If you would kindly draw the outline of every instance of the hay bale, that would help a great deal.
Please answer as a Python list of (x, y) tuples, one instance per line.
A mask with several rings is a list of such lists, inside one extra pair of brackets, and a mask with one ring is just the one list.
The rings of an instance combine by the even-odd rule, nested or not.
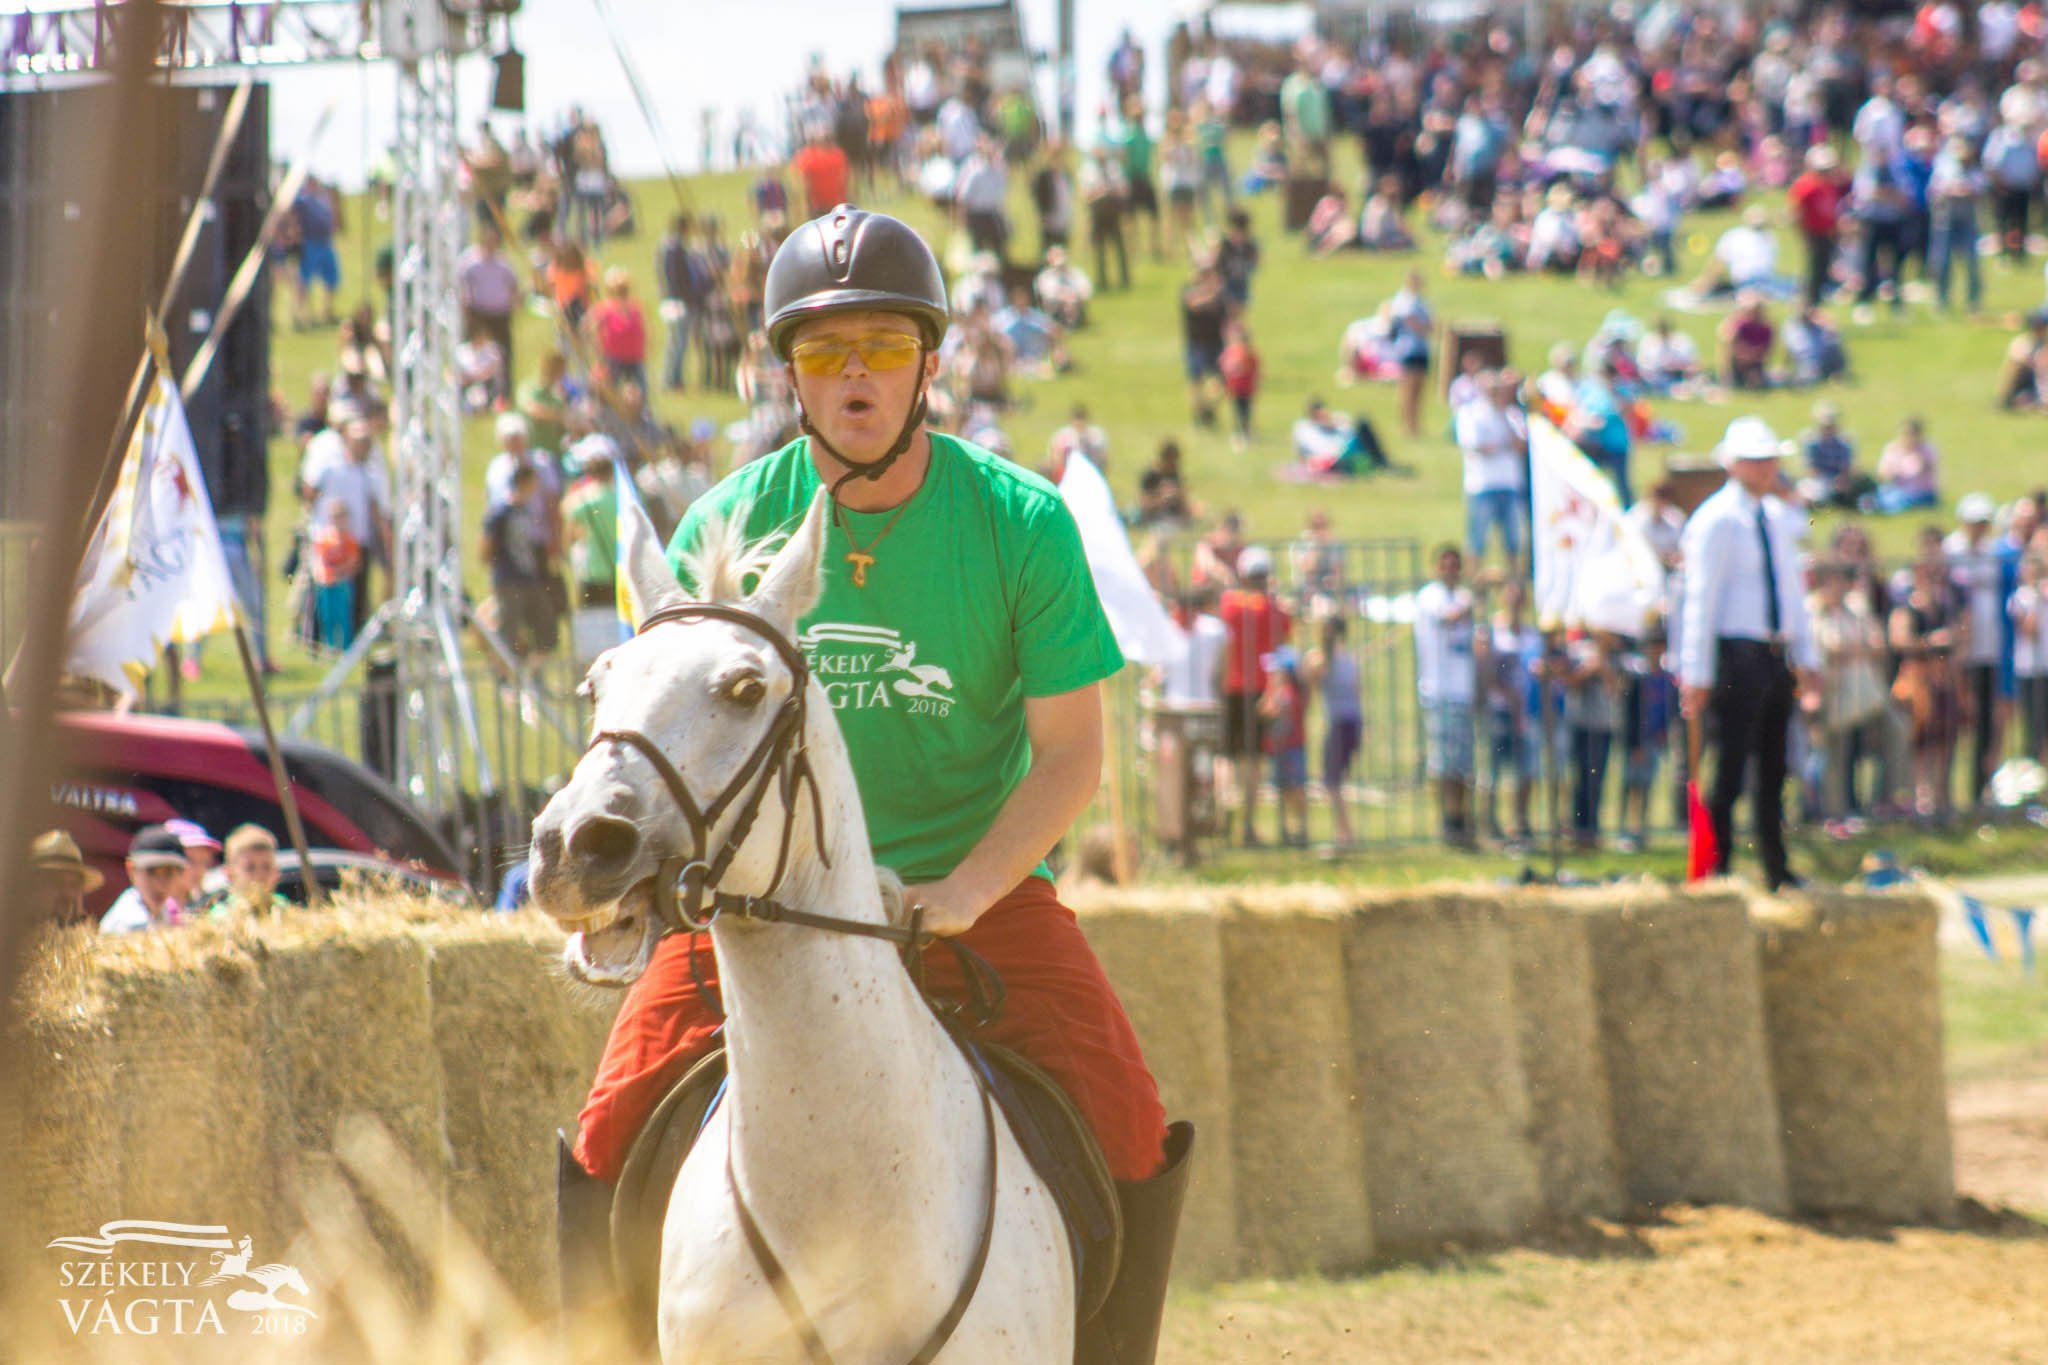
[(46, 1244), (53, 1237), (94, 1233), (104, 1221), (127, 1215), (108, 1206), (122, 1182), (112, 1048), (102, 1000), (83, 996), (61, 1010), (20, 1019), (2, 1043), (10, 1053), (10, 1080), (0, 1132), (9, 1154), (0, 1181), (0, 1283), (40, 1289), (49, 1283), (50, 1264)]
[(1351, 1054), (1352, 1022), (1344, 965), (1345, 904), (1326, 888), (1275, 889), (1255, 899), (1238, 896), (1221, 924), (1233, 1118), (1232, 1145), (1239, 1238), (1247, 1270), (1270, 1274), (1353, 1271), (1365, 1265), (1375, 1252), (1367, 1189), (1367, 1153)]
[(516, 1295), (536, 1310), (553, 1311), (558, 1282), (555, 1259), (555, 1158), (557, 1129), (573, 1129), (621, 994), (576, 986), (558, 968), (561, 935), (537, 916), (521, 916), (426, 931), (432, 982), (432, 1025), (444, 1088), (443, 1116), (450, 1163), (448, 1197), (452, 1214)]
[(1741, 896), (1724, 886), (1686, 893), (1646, 885), (1559, 896), (1586, 916), (1600, 1019), (1601, 1049), (1610, 1087), (1616, 1141), (1629, 1198), (1640, 1203), (1732, 1203), (1778, 1213), (1789, 1207), (1783, 1151), (1766, 1047), (1755, 937)]
[(106, 972), (108, 1054), (120, 1130), (113, 1139), (122, 1159), (121, 1185), (107, 1217), (140, 1217), (224, 1225), (262, 1241), (276, 1235), (278, 1126), (263, 1076), (263, 991), (255, 963), (226, 942), (207, 944), (188, 941), (175, 947), (199, 949), (193, 960), (125, 962)]
[[(279, 1177), (288, 1189), (300, 1187), (298, 1166), (308, 1153), (332, 1153), (337, 1135), (351, 1116), (364, 1115), (382, 1124), (421, 1180), (438, 1195), (444, 1192), (448, 1165), (442, 1122), (443, 1076), (433, 1028), (430, 974), (426, 949), (416, 929), (390, 921), (326, 921), (313, 917), (296, 917), (264, 931), (261, 968), (268, 995), (264, 1027), (269, 1047), (265, 1076), (274, 1096), (287, 1147)], [(427, 1279), (396, 1227), (377, 1225), (374, 1230), (406, 1284), (426, 1285)]]
[(1175, 1278), (1183, 1282), (1208, 1282), (1229, 1277), (1238, 1271), (1238, 1239), (1232, 1147), (1233, 1116), (1223, 994), (1222, 947), (1214, 896), (1198, 890), (1097, 888), (1075, 894), (1078, 921), (1132, 1020), (1169, 1117), (1192, 1119), (1199, 1134), (1173, 1264)]
[(1511, 956), (1519, 1051), (1529, 1104), (1529, 1134), (1535, 1150), (1545, 1209), (1556, 1218), (1615, 1217), (1626, 1211), (1606, 1077), (1599, 1046), (1599, 1027), (1586, 925), (1577, 914), (1544, 896), (1527, 895), (1503, 900), (1501, 908)]
[(1530, 1106), (1521, 1060), (1509, 939), (1489, 890), (1486, 894), (1423, 893), (1365, 900), (1350, 920), (1341, 951), (1353, 1029), (1352, 1062), (1357, 1090), (1364, 1096), (1366, 1173), (1375, 1241), (1381, 1250), (1425, 1250), (1449, 1244), (1496, 1243), (1512, 1238), (1534, 1222), (1542, 1210), (1542, 1183), (1530, 1133)]
[(1762, 979), (1769, 1045), (1792, 1202), (1803, 1211), (1859, 1211), (1894, 1221), (1942, 1216), (1954, 1202), (1953, 1159), (1943, 1063), (1936, 906), (1922, 894), (1883, 896), (1818, 893), (1751, 905), (1760, 932)]

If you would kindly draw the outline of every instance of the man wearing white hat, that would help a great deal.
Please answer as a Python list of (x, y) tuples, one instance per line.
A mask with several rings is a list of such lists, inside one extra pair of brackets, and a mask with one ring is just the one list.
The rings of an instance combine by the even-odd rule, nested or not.
[(1761, 418), (1744, 416), (1731, 422), (1714, 454), (1730, 476), (1722, 488), (1700, 505), (1686, 525), (1682, 543), (1685, 580), (1680, 665), (1684, 713), (1696, 723), (1711, 708), (1718, 730), (1719, 753), (1709, 807), (1715, 835), (1719, 872), (1727, 872), (1732, 858), (1733, 809), (1752, 758), (1757, 766), (1753, 802), (1757, 852), (1770, 890), (1795, 882), (1788, 865), (1782, 834), (1782, 791), (1787, 769), (1786, 747), (1795, 694), (1806, 710), (1819, 705), (1818, 650), (1810, 627), (1798, 567), (1805, 515), (1778, 495), (1780, 459), (1792, 449)]

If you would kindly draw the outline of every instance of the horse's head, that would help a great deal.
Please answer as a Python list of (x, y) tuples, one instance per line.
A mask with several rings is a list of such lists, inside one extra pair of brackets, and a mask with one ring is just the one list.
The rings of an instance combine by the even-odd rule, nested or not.
[[(785, 825), (796, 817), (783, 806), (784, 784), (762, 765), (778, 762), (775, 728), (804, 713), (786, 705), (803, 682), (773, 640), (739, 621), (671, 614), (688, 605), (645, 514), (635, 506), (624, 517), (621, 547), (641, 631), (596, 659), (583, 685), (593, 704), (593, 744), (533, 824), (530, 885), (535, 903), (573, 933), (564, 955), (572, 975), (596, 984), (623, 985), (644, 970), (663, 928), (653, 910), (656, 872), (672, 877), (680, 859), (728, 857), (719, 882), (724, 890), (767, 895), (777, 867)], [(818, 598), (825, 517), (823, 496), (815, 500), (800, 528), (762, 569), (754, 593), (741, 597), (741, 580), (754, 564), (737, 544), (736, 528), (711, 528), (697, 578), (707, 600), (738, 606), (793, 642), (800, 618)], [(758, 789), (758, 817), (728, 855), (725, 846)], [(690, 805), (711, 818), (695, 823), (674, 790), (678, 782)]]

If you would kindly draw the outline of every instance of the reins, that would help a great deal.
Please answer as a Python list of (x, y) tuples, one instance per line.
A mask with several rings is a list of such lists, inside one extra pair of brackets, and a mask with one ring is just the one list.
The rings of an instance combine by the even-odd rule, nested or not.
[[(808, 786), (819, 859), (830, 868), (819, 788), (804, 745), (810, 668), (803, 653), (768, 621), (742, 608), (694, 601), (660, 609), (639, 624), (637, 634), (663, 624), (709, 619), (733, 622), (768, 641), (792, 673), (792, 689), (743, 765), (708, 805), (700, 806), (680, 771), (645, 734), (626, 728), (596, 731), (585, 753), (606, 743), (628, 746), (650, 762), (690, 827), (692, 850), (661, 859), (653, 879), (653, 905), (664, 934), (683, 932), (693, 939), (723, 917), (780, 923), (897, 943), (905, 970), (959, 1043), (955, 1028), (964, 1021), (985, 1028), (1000, 1017), (1006, 996), (1002, 980), (985, 959), (953, 938), (943, 940), (959, 961), (968, 994), (965, 1005), (924, 992), (923, 951), (936, 937), (923, 928), (923, 906), (912, 906), (908, 925), (873, 924), (799, 909), (772, 899), (787, 872), (796, 820), (796, 793)], [(981, 1069), (967, 1058), (983, 1111), (988, 1179), (977, 1249), (953, 1302), (908, 1365), (929, 1365), (950, 1339), (974, 1298), (992, 1245), (996, 1212), (998, 1139), (992, 1097)], [(765, 895), (718, 891), (717, 887), (758, 816), (773, 776), (785, 809), (775, 866)], [(727, 1146), (727, 1175), (746, 1240), (812, 1362), (830, 1365), (832, 1357), (741, 1193)], [(695, 942), (686, 945), (693, 980), (712, 1009), (723, 1012), (699, 975)], [(729, 807), (736, 812), (733, 824), (716, 853), (708, 847), (713, 829)]]

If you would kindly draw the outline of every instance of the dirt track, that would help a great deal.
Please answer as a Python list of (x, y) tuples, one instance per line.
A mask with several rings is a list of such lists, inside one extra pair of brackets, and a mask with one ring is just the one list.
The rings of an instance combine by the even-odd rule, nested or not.
[(1674, 1209), (1650, 1226), (1588, 1225), (1541, 1245), (1336, 1283), (1247, 1283), (1176, 1301), (1169, 1315), (1162, 1362), (1330, 1361), (1497, 1362), (1549, 1365), (1553, 1362), (1841, 1362), (1866, 1365), (2048, 1361), (2048, 1226), (1985, 1206), (2010, 1205), (2048, 1212), (2048, 1074), (1959, 1084), (1951, 1099), (1959, 1184), (1967, 1198), (1955, 1229), (1867, 1227), (1784, 1222), (1742, 1209)]

